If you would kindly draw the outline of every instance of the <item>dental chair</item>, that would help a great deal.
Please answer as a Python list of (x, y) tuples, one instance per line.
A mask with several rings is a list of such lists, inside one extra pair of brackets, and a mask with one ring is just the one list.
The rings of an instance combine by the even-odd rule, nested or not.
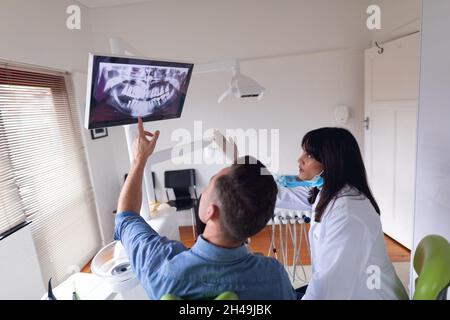
[(418, 276), (415, 281), (415, 291), (413, 296), (413, 300), (446, 300), (448, 290), (450, 283), (450, 244), (444, 237), (437, 235), (428, 235), (422, 239), (417, 247), (414, 257), (413, 265)]

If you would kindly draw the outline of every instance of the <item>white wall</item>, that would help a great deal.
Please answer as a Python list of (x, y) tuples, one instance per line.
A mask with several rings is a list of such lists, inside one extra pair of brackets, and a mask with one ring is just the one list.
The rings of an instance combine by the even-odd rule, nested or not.
[(108, 38), (113, 34), (126, 40), (146, 56), (170, 59), (176, 58), (201, 63), (229, 58), (241, 58), (320, 50), (332, 48), (367, 46), (367, 35), (365, 26), (367, 2), (358, 0), (341, 0), (337, 1), (321, 0), (244, 0), (211, 1), (207, 0), (153, 0), (146, 3), (106, 8), (98, 8), (90, 10), (96, 49), (109, 52)]
[(11, 300), (40, 299), (42, 295), (46, 292), (42, 278), (35, 247), (31, 233), (30, 226), (28, 225), (0, 241), (0, 276), (0, 300), (10, 299)]
[(89, 16), (86, 8), (82, 7), (81, 22), (81, 30), (70, 30), (66, 28), (66, 8), (75, 3), (70, 0), (39, 0), (35, 1), (21, 0), (1, 0), (0, 5), (0, 34), (2, 40), (0, 46), (0, 58), (66, 70), (84, 70), (86, 66), (86, 53), (89, 49), (91, 44), (91, 32)]
[[(3, 0), (0, 4), (0, 58), (63, 69), (73, 72), (79, 114), (84, 115), (85, 76), (88, 51), (110, 52), (108, 41), (111, 36), (120, 36), (145, 56), (186, 60), (201, 63), (231, 58), (243, 58), (242, 71), (256, 79), (267, 88), (264, 99), (259, 102), (229, 98), (220, 105), (215, 101), (228, 85), (231, 72), (219, 72), (193, 76), (182, 118), (146, 125), (148, 129), (161, 129), (162, 134), (158, 149), (175, 145), (169, 138), (174, 129), (185, 128), (192, 131), (194, 120), (202, 120), (204, 129), (214, 127), (221, 129), (248, 128), (280, 129), (280, 172), (291, 173), (297, 170), (296, 160), (300, 150), (300, 140), (305, 131), (322, 126), (334, 125), (333, 108), (340, 104), (350, 105), (352, 115), (347, 126), (355, 135), (362, 148), (363, 134), (361, 123), (363, 116), (363, 52), (374, 35), (365, 28), (366, 10), (371, 1), (349, 0), (332, 1), (324, 0), (285, 0), (281, 2), (269, 0), (225, 1), (194, 0), (190, 1), (156, 0), (146, 3), (91, 9), (81, 6), (82, 19), (81, 30), (69, 30), (65, 27), (67, 6), (78, 2), (67, 0)], [(83, 131), (101, 228), (104, 242), (111, 240), (113, 231), (113, 215), (124, 174), (128, 171), (129, 163), (122, 127), (109, 128), (109, 137), (92, 141), (88, 130)], [(394, 4), (385, 0), (377, 0), (382, 6), (384, 31), (387, 36), (416, 17), (418, 0), (396, 0)], [(205, 186), (211, 175), (222, 166), (198, 166), (200, 188)], [(158, 173), (157, 186), (162, 186), (162, 171), (191, 165), (175, 167), (170, 161), (154, 167)], [(257, 56), (267, 58), (254, 60)]]
[(381, 30), (373, 30), (369, 32), (372, 40), (380, 42), (385, 42), (420, 30), (420, 18), (421, 4), (422, 0), (368, 0), (367, 4), (375, 4), (380, 6), (381, 12)]
[[(450, 27), (450, 0), (423, 0), (422, 25), (421, 69), (418, 126), (418, 138), (416, 180), (416, 202), (414, 224), (414, 252), (420, 240), (428, 234), (438, 234), (450, 240), (450, 140), (450, 133), (448, 123), (450, 116), (450, 42), (446, 41)], [(413, 288), (413, 280), (410, 287)]]
[[(217, 61), (228, 58), (251, 58), (241, 63), (242, 72), (256, 79), (267, 89), (262, 101), (227, 98), (221, 105), (217, 105), (217, 98), (228, 86), (231, 76), (230, 71), (193, 75), (181, 119), (169, 120), (145, 125), (148, 130), (160, 129), (162, 133), (157, 150), (176, 145), (169, 139), (176, 128), (186, 128), (193, 134), (194, 121), (202, 120), (204, 129), (216, 127), (222, 130), (235, 128), (280, 129), (280, 171), (286, 173), (296, 173), (301, 138), (308, 130), (322, 126), (335, 125), (333, 111), (337, 105), (344, 104), (350, 106), (353, 114), (347, 126), (362, 144), (363, 138), (362, 124), (363, 116), (363, 49), (369, 43), (365, 27), (366, 7), (361, 1), (348, 0), (336, 2), (324, 1), (283, 1), (282, 5), (274, 1), (209, 1), (203, 0), (187, 1), (154, 1), (148, 3), (117, 7), (92, 9), (91, 14), (95, 48), (98, 52), (109, 52), (108, 38), (117, 35), (139, 51), (138, 55), (188, 60), (198, 63)], [(163, 184), (163, 170), (197, 167), (200, 188), (205, 187), (210, 177), (222, 166), (188, 165), (176, 166), (169, 162), (153, 166), (157, 176), (157, 188)], [(116, 155), (122, 155), (118, 162), (119, 178), (128, 171), (129, 163), (123, 133), (115, 142)], [(278, 56), (282, 53), (297, 53), (290, 56)], [(251, 60), (256, 57), (268, 57), (265, 59)], [(346, 50), (337, 50), (340, 48), (357, 48)]]
[[(302, 136), (309, 130), (322, 126), (335, 126), (333, 108), (341, 103), (351, 106), (353, 114), (348, 126), (358, 138), (362, 138), (362, 128), (363, 78), (361, 67), (363, 59), (362, 53), (358, 51), (345, 51), (248, 62), (241, 66), (243, 72), (255, 78), (268, 88), (263, 100), (237, 100), (233, 97), (229, 97), (219, 106), (216, 101), (229, 80), (229, 74), (208, 74), (194, 75), (182, 119), (146, 125), (148, 129), (161, 129), (160, 146), (175, 145), (170, 140), (171, 131), (181, 127), (188, 130), (194, 135), (194, 121), (201, 120), (203, 124), (203, 130), (210, 128), (219, 128), (223, 133), (227, 129), (279, 129), (280, 152), (276, 155), (279, 165), (279, 172), (296, 174), (298, 168), (297, 159), (301, 151), (300, 145)], [(175, 166), (171, 161), (154, 166), (159, 183), (163, 183), (163, 171), (179, 168), (197, 167), (200, 186), (204, 188), (211, 176), (222, 166), (218, 165), (203, 165), (197, 166), (185, 165)], [(241, 154), (249, 153), (249, 149), (245, 150), (239, 145)], [(128, 164), (124, 164), (123, 169), (126, 170)], [(252, 154), (259, 157), (261, 154)]]
[[(70, 0), (1, 0), (0, 5), (0, 36), (2, 40), (0, 46), (0, 58), (13, 61), (61, 69), (77, 74), (86, 72), (87, 68), (88, 54), (92, 45), (92, 37), (91, 26), (88, 8), (81, 6), (81, 30), (69, 30), (66, 26), (67, 13), (66, 8), (70, 5), (78, 3)], [(112, 239), (113, 230), (112, 211), (116, 208), (117, 200), (121, 185), (116, 173), (114, 150), (112, 146), (114, 142), (114, 130), (111, 130), (109, 137), (93, 141), (88, 130), (82, 129), (83, 137), (86, 143), (89, 165), (94, 174), (92, 179), (100, 221), (103, 230), (102, 237), (105, 243)], [(78, 78), (74, 80), (78, 111), (84, 114), (84, 95), (86, 84)]]

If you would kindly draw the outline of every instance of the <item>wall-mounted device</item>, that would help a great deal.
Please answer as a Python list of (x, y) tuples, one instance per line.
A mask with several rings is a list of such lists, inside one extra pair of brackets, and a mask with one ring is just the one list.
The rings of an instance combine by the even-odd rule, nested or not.
[(193, 68), (193, 63), (165, 61), (119, 56), (89, 54), (89, 62), (85, 122), (85, 127), (89, 129), (100, 128), (137, 123), (139, 116), (145, 122), (176, 118), (180, 118), (183, 107)]
[(334, 111), (335, 117), (336, 122), (340, 125), (345, 125), (348, 121), (348, 119), (350, 115), (350, 111), (348, 106), (344, 105), (339, 105), (341, 106), (337, 106)]

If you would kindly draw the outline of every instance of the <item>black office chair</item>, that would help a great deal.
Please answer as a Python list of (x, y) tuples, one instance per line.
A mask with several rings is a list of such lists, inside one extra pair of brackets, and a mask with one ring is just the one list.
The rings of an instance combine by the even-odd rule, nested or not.
[[(191, 209), (195, 209), (198, 203), (198, 199), (196, 189), (196, 180), (195, 169), (187, 169), (183, 170), (164, 171), (164, 180), (168, 202), (168, 204), (172, 206), (177, 208), (177, 211)], [(175, 197), (175, 199), (170, 200), (168, 189), (173, 189)], [(194, 198), (192, 198), (190, 190), (192, 188), (194, 192)]]
[[(176, 207), (176, 211), (187, 210), (191, 209), (192, 217), (192, 225), (194, 238), (197, 239), (197, 224), (195, 219), (198, 215), (198, 209), (199, 201), (196, 190), (196, 180), (195, 169), (186, 169), (182, 170), (164, 171), (164, 182), (169, 206)], [(171, 200), (168, 193), (168, 189), (173, 189), (175, 197), (175, 199)], [(192, 187), (194, 194), (194, 198), (192, 198), (190, 190)]]

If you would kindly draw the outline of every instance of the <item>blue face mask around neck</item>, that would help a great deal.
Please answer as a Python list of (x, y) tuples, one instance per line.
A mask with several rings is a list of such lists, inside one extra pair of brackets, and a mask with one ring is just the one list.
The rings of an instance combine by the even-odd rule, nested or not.
[(309, 180), (301, 180), (297, 177), (299, 176), (291, 175), (284, 175), (277, 178), (276, 180), (278, 184), (284, 187), (290, 188), (301, 187), (299, 186), (306, 187), (316, 187), (320, 189), (321, 189), (324, 183), (324, 178), (320, 175), (324, 172), (322, 170), (322, 172), (316, 175), (313, 179)]

